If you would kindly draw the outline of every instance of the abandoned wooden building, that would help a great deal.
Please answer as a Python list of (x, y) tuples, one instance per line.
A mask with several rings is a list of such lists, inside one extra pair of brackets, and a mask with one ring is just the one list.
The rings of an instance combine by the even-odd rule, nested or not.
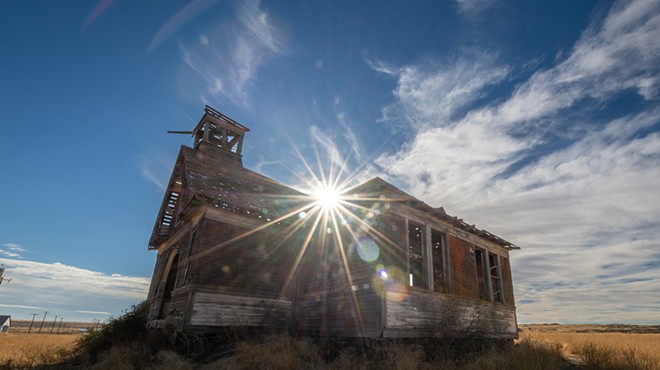
[(343, 193), (333, 205), (242, 167), (243, 140), (249, 129), (208, 106), (192, 133), (195, 145), (181, 147), (149, 244), (158, 254), (148, 296), (150, 327), (169, 326), (181, 331), (213, 332), (229, 326), (258, 326), (287, 329), (306, 334), (369, 337), (409, 337), (471, 335), (509, 339), (518, 336), (509, 252), (517, 247), (506, 240), (449, 215), (441, 208), (434, 208), (377, 177)]

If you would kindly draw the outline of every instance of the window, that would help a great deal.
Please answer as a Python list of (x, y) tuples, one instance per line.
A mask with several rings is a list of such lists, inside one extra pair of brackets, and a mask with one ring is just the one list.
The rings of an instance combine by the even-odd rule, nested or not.
[(432, 290), (434, 292), (448, 293), (449, 291), (447, 268), (447, 254), (446, 239), (444, 234), (425, 225), (409, 221), (408, 224), (408, 270), (409, 286)]
[(448, 293), (444, 262), (445, 262), (444, 254), (446, 242), (443, 234), (435, 230), (431, 230), (431, 252), (433, 271), (433, 290), (437, 292)]
[(500, 265), (500, 260), (498, 255), (489, 253), (487, 251), (476, 249), (474, 254), (475, 258), (477, 280), (479, 299), (497, 302), (503, 302), (504, 300), (502, 288), (502, 283)]
[(475, 257), (477, 282), (478, 292), (479, 298), (485, 300), (489, 300), (487, 284), (485, 277), (485, 266), (484, 251), (476, 249), (474, 253)]
[(426, 255), (424, 239), (425, 239), (424, 226), (409, 221), (408, 226), (408, 244), (409, 266), (409, 286), (413, 287), (427, 288), (426, 267)]
[(503, 294), (501, 280), (501, 273), (500, 269), (499, 256), (494, 254), (489, 254), (489, 260), (490, 274), (492, 294), (492, 301), (499, 302), (503, 302)]

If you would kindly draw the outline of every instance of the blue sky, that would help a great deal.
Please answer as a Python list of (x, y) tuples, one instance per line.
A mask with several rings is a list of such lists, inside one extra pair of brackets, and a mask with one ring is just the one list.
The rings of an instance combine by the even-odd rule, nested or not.
[(179, 146), (192, 143), (186, 135), (167, 135), (166, 130), (191, 130), (208, 104), (249, 127), (244, 153), (244, 165), (285, 183), (301, 187), (304, 169), (295, 149), (311, 162), (316, 148), (328, 163), (345, 161), (350, 169), (358, 169), (355, 182), (378, 175), (432, 205), (440, 207), (523, 247), (512, 256), (519, 322), (602, 322), (659, 323), (660, 313), (660, 53), (660, 4), (656, 1), (499, 1), (493, 0), (356, 2), (282, 1), (85, 1), (66, 0), (55, 2), (6, 1), (0, 16), (0, 162), (3, 175), (0, 184), (0, 258), (13, 282), (0, 288), (0, 311), (21, 319), (46, 310), (67, 320), (104, 319), (145, 298), (156, 255), (146, 247)]

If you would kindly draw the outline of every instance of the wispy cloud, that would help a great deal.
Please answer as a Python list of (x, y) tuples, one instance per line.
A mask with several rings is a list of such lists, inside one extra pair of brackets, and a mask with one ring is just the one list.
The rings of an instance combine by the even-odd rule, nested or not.
[(110, 312), (100, 311), (93, 311), (83, 310), (79, 310), (75, 312), (86, 314), (99, 315), (105, 315), (110, 316), (111, 314)]
[(398, 84), (394, 92), (397, 102), (383, 109), (383, 120), (398, 119), (404, 118), (410, 123), (418, 127), (427, 126), (446, 126), (453, 123), (457, 115), (461, 114), (472, 103), (481, 97), (487, 87), (494, 85), (506, 77), (509, 70), (506, 66), (494, 65), (492, 61), (497, 59), (496, 56), (474, 51), (463, 57), (441, 62), (430, 62), (420, 65), (397, 68), (389, 67), (380, 62), (368, 62), (375, 70), (394, 76), (398, 79)]
[(248, 100), (249, 92), (256, 78), (258, 70), (272, 58), (284, 54), (284, 37), (281, 31), (273, 24), (267, 11), (262, 8), (259, 0), (249, 0), (235, 3), (238, 22), (232, 25), (226, 25), (218, 32), (212, 35), (204, 36), (204, 42), (189, 46), (180, 43), (183, 61), (206, 81), (208, 81), (207, 92), (201, 97), (205, 103), (212, 97), (221, 95), (238, 105), (248, 106)]
[(198, 16), (206, 11), (218, 1), (216, 0), (194, 0), (181, 9), (164, 24), (156, 33), (147, 46), (147, 53), (157, 48), (166, 40), (171, 37), (174, 33)]
[[(377, 161), (387, 172), (407, 183), (412, 193), (437, 206), (442, 205), (471, 222), (478, 222), (525, 248), (513, 258), (517, 298), (525, 303), (518, 309), (522, 321), (610, 321), (643, 321), (657, 314), (657, 303), (650, 292), (660, 290), (660, 255), (657, 251), (660, 238), (660, 210), (656, 202), (660, 185), (660, 135), (657, 131), (660, 115), (657, 98), (660, 73), (660, 44), (655, 41), (660, 35), (660, 5), (655, 1), (617, 2), (604, 18), (594, 20), (567, 56), (548, 69), (538, 71), (516, 87), (506, 100), (484, 103), (489, 87), (503, 82), (511, 69), (492, 61), (498, 59), (474, 54), (446, 63), (414, 65), (395, 68), (372, 62), (372, 68), (397, 77), (396, 101), (382, 111), (384, 119), (403, 118), (417, 130), (415, 138), (395, 153), (383, 155)], [(630, 91), (636, 92), (643, 108), (633, 112), (614, 114), (605, 119), (600, 111), (621, 94)]]
[[(309, 131), (311, 141), (310, 152), (301, 155), (301, 160), (312, 159), (309, 164), (314, 175), (320, 179), (325, 178), (329, 183), (336, 184), (339, 190), (344, 190), (372, 178), (378, 172), (374, 165), (371, 157), (367, 156), (359, 145), (356, 136), (348, 122), (346, 117), (339, 113), (338, 120), (341, 128), (340, 133), (335, 132), (329, 133), (324, 131), (317, 126), (310, 126)], [(295, 174), (304, 183), (299, 187), (309, 189), (310, 184), (316, 185), (309, 171), (303, 171)]]
[(40, 310), (43, 308), (39, 307), (31, 306), (19, 305), (1, 304), (0, 303), (0, 307), (9, 308), (25, 309), (34, 310)]
[(142, 154), (138, 155), (135, 161), (135, 164), (138, 168), (142, 177), (157, 187), (161, 191), (165, 191), (173, 165), (173, 160), (171, 153), (167, 153), (150, 146), (146, 146)]
[(26, 252), (26, 249), (19, 245), (14, 243), (8, 243), (4, 244), (0, 244), (0, 256), (4, 256), (10, 258), (23, 258), (22, 255), (23, 252)]
[(495, 3), (495, 0), (456, 0), (456, 1), (458, 7), (458, 11), (463, 14), (470, 15), (474, 15), (480, 13), (490, 7)]

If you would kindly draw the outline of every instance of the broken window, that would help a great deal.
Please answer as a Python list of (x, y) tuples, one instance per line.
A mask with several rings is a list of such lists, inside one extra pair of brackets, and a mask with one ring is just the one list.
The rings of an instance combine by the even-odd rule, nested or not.
[(478, 290), (480, 299), (497, 302), (503, 302), (504, 300), (502, 288), (502, 284), (499, 255), (488, 253), (487, 251), (476, 249), (475, 252), (476, 272), (477, 276)]
[(409, 286), (413, 287), (426, 288), (427, 286), (426, 271), (426, 256), (424, 238), (425, 240), (424, 226), (409, 221), (408, 228), (408, 245), (409, 267)]
[(479, 298), (485, 300), (490, 300), (489, 298), (487, 284), (485, 276), (486, 276), (485, 271), (486, 269), (484, 256), (485, 252), (476, 248), (474, 255), (475, 255), (476, 269), (477, 283)]
[(499, 302), (503, 302), (503, 296), (501, 280), (501, 274), (500, 269), (499, 256), (494, 254), (489, 254), (489, 263), (491, 284), (492, 294), (492, 301)]
[(448, 291), (444, 265), (445, 259), (444, 255), (446, 247), (445, 235), (435, 230), (432, 230), (431, 235), (431, 252), (433, 271), (433, 286), (435, 292), (440, 292), (447, 293)]

